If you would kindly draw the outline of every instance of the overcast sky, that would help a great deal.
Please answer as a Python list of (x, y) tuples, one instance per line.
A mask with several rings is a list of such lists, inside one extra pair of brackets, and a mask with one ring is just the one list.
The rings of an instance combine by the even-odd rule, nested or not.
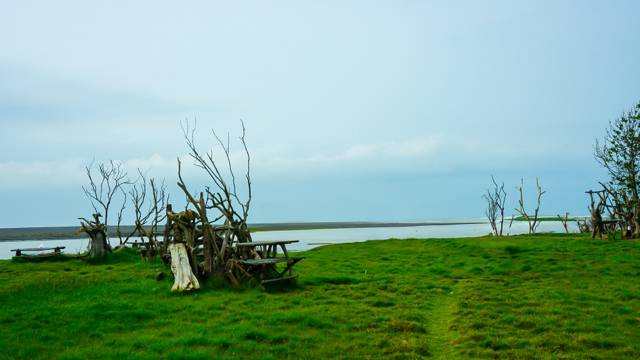
[[(83, 167), (93, 160), (122, 160), (133, 173), (138, 166), (152, 176), (166, 179), (175, 203), (184, 203), (176, 186), (176, 157), (187, 153), (180, 135), (180, 120), (198, 118), (198, 142), (204, 150), (214, 144), (209, 128), (236, 138), (243, 118), (253, 162), (254, 204), (251, 222), (378, 220), (410, 220), (481, 217), (485, 208), (481, 196), (492, 174), (507, 184), (510, 207), (515, 206), (515, 187), (521, 176), (532, 193), (537, 175), (547, 191), (543, 200), (542, 213), (586, 213), (585, 191), (605, 178), (592, 157), (593, 140), (601, 135), (607, 123), (640, 100), (639, 1), (394, 1), (196, 2), (0, 1), (0, 227), (71, 225), (92, 210), (80, 190), (85, 181)], [(195, 190), (205, 180), (194, 170), (187, 169), (188, 181)], [(240, 170), (244, 164), (234, 155)]]

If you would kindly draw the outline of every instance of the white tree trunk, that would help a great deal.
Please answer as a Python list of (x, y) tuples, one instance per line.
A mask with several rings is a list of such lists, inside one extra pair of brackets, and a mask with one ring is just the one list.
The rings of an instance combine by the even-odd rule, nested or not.
[(199, 289), (199, 283), (192, 271), (185, 245), (186, 244), (180, 243), (168, 245), (171, 256), (171, 267), (175, 280), (171, 291), (182, 291), (195, 289)]

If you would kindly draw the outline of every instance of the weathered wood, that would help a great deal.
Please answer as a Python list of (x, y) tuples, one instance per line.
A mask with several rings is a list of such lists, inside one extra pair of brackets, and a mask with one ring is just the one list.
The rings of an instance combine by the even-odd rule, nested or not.
[(90, 239), (88, 249), (88, 255), (91, 257), (100, 257), (105, 255), (111, 251), (111, 247), (107, 240), (106, 231), (106, 225), (100, 222), (100, 217), (102, 216), (99, 212), (92, 215), (94, 219), (93, 221), (83, 218), (79, 218), (81, 225), (80, 232), (86, 233)]
[(58, 252), (62, 249), (64, 249), (67, 247), (63, 246), (58, 246), (60, 247), (42, 248), (29, 248), (15, 249), (9, 250), (14, 252), (17, 251), (42, 251), (53, 250), (57, 252)]
[(280, 258), (272, 258), (258, 259), (254, 259), (238, 260), (239, 263), (246, 265), (254, 266), (263, 265), (267, 265), (285, 262), (289, 261), (290, 259), (282, 257)]
[(169, 245), (169, 250), (171, 254), (171, 268), (174, 275), (174, 284), (171, 291), (184, 291), (196, 289), (199, 289), (200, 286), (198, 281), (192, 270), (187, 249), (184, 243), (177, 243)]
[(297, 278), (297, 275), (293, 275), (291, 276), (281, 277), (277, 278), (269, 279), (262, 280), (262, 284), (272, 283), (277, 282), (291, 280)]
[(236, 246), (241, 247), (252, 247), (270, 245), (290, 244), (299, 242), (299, 240), (272, 240), (270, 241), (255, 241), (243, 243), (237, 243)]

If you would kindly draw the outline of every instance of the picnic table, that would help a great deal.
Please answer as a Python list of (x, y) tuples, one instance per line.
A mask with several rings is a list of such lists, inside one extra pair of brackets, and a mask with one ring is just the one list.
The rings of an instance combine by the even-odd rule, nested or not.
[(48, 251), (53, 250), (53, 254), (59, 254), (63, 248), (64, 250), (66, 246), (58, 246), (56, 247), (45, 248), (43, 247), (33, 248), (13, 249), (10, 251), (15, 252), (16, 257), (22, 256), (22, 252), (31, 252), (44, 251)]
[[(290, 257), (286, 247), (287, 244), (295, 243), (300, 240), (273, 240), (269, 241), (256, 241), (236, 244), (240, 258), (233, 264), (238, 267), (245, 276), (252, 277), (251, 273), (257, 273), (261, 287), (262, 285), (269, 283), (294, 280), (296, 276), (292, 272), (292, 267), (304, 257)], [(284, 269), (278, 270), (275, 265), (279, 263), (285, 263)], [(282, 250), (282, 256), (278, 257), (278, 247)], [(254, 254), (253, 258), (249, 258), (249, 254)], [(251, 249), (255, 251), (247, 251)]]
[[(616, 227), (619, 227), (621, 232), (624, 234), (624, 229), (625, 221), (622, 219), (609, 219), (607, 220), (603, 220), (602, 223), (605, 228), (607, 232), (607, 239), (612, 240), (616, 240)], [(613, 225), (613, 229), (611, 229), (610, 225)]]

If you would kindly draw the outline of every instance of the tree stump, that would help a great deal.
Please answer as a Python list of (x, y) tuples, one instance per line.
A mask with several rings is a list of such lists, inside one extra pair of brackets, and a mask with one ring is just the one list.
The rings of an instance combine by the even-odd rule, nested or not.
[(100, 229), (96, 229), (89, 234), (90, 236), (89, 247), (88, 251), (90, 257), (94, 258), (95, 257), (101, 257), (107, 254), (108, 251), (110, 251), (110, 246), (107, 242), (105, 232)]
[(105, 256), (109, 252), (111, 251), (111, 247), (107, 240), (105, 224), (101, 223), (99, 219), (102, 215), (96, 212), (93, 216), (93, 221), (83, 218), (79, 218), (81, 225), (80, 232), (87, 234), (90, 239), (88, 249), (88, 255), (92, 258)]
[(192, 267), (189, 260), (188, 252), (184, 243), (177, 243), (169, 245), (169, 249), (171, 256), (171, 268), (174, 275), (174, 284), (171, 291), (185, 291), (199, 289), (199, 283), (196, 277), (192, 271)]

